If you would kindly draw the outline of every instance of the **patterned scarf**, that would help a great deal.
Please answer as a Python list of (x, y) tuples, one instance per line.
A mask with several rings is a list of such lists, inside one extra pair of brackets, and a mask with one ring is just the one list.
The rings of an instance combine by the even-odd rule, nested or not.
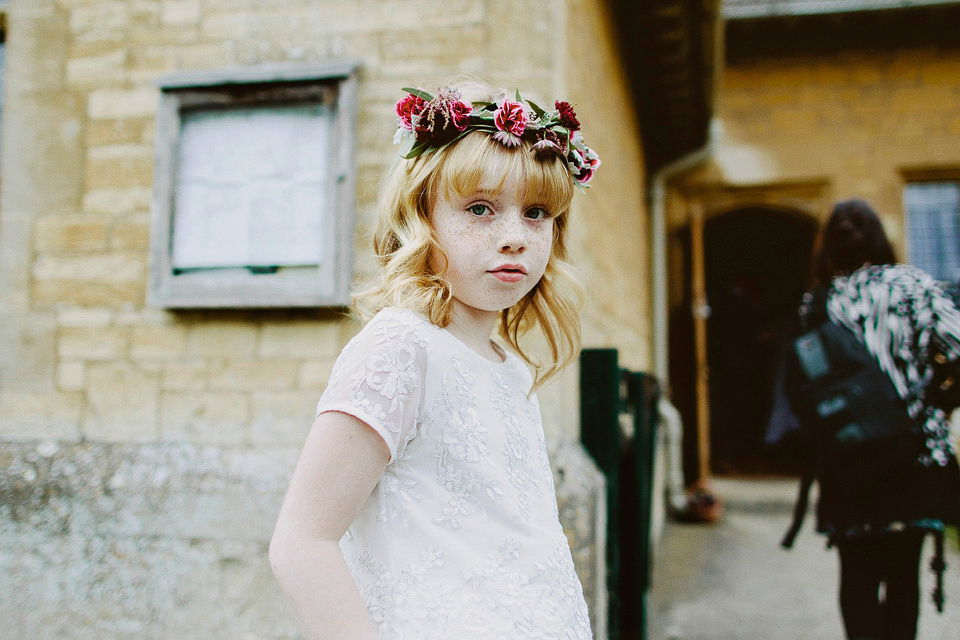
[(928, 451), (919, 457), (922, 464), (946, 466), (949, 455), (955, 455), (956, 449), (951, 437), (949, 414), (925, 401), (925, 388), (932, 376), (929, 347), (932, 334), (936, 334), (954, 354), (960, 353), (960, 313), (933, 278), (921, 270), (908, 265), (865, 266), (848, 276), (835, 278), (831, 283), (827, 304), (828, 315), (834, 323), (850, 328), (867, 347), (893, 382), (899, 394), (907, 403), (911, 416), (920, 418), (928, 437), (926, 443)]

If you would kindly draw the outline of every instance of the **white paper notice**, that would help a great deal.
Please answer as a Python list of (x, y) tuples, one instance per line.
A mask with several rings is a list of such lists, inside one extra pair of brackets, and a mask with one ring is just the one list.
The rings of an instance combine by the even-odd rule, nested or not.
[(328, 172), (330, 130), (333, 119), (329, 109), (321, 105), (200, 110), (184, 114), (177, 168), (172, 257), (174, 269), (230, 267), (319, 265), (323, 259), (321, 247), (324, 221), (328, 220), (329, 195)]

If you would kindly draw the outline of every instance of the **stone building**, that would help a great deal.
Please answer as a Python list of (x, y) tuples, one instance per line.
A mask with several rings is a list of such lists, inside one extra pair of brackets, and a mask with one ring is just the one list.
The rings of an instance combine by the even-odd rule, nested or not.
[[(615, 347), (623, 367), (654, 369), (653, 222), (648, 176), (705, 139), (711, 109), (716, 3), (663, 2), (652, 5), (584, 0), (11, 0), (1, 3), (4, 74), (0, 160), (0, 542), (0, 612), (6, 638), (289, 638), (298, 632), (266, 566), (266, 546), (285, 486), (335, 357), (360, 325), (345, 313), (346, 291), (375, 270), (369, 248), (378, 180), (394, 159), (392, 106), (403, 86), (424, 85), (451, 74), (470, 74), (573, 103), (604, 168), (575, 205), (571, 250), (589, 294), (583, 313), (585, 346)], [(578, 379), (576, 366), (540, 394), (558, 477), (562, 508), (599, 636), (605, 637), (602, 480), (578, 446)], [(204, 180), (217, 187), (194, 201), (188, 187)], [(298, 165), (274, 140), (286, 140), (306, 158)], [(205, 214), (240, 210), (243, 225)], [(283, 216), (278, 224), (263, 224), (262, 215)], [(247, 126), (272, 135), (245, 135)], [(218, 108), (229, 117), (204, 118)], [(278, 174), (288, 187), (270, 186)]]
[[(957, 2), (899, 2), (860, 0), (726, 0), (724, 4), (724, 62), (716, 97), (709, 143), (670, 179), (667, 194), (669, 285), (670, 383), (673, 399), (685, 420), (688, 478), (699, 472), (695, 443), (700, 438), (710, 441), (708, 465), (713, 473), (790, 470), (790, 460), (771, 461), (761, 442), (772, 408), (777, 354), (809, 275), (808, 263), (817, 228), (835, 200), (861, 196), (878, 210), (901, 260), (917, 264), (942, 279), (956, 283), (960, 238), (957, 231), (960, 174), (960, 36), (956, 30), (960, 9)], [(695, 347), (698, 331), (706, 343)]]
[[(710, 472), (771, 470), (758, 444), (768, 413), (776, 339), (803, 285), (816, 227), (835, 199), (861, 195), (878, 207), (902, 257), (957, 279), (949, 264), (955, 250), (960, 156), (958, 2), (870, 0), (726, 0), (656, 0), (11, 0), (1, 3), (4, 77), (0, 132), (0, 544), (0, 615), (11, 638), (293, 638), (297, 632), (266, 565), (266, 545), (283, 491), (335, 356), (360, 325), (344, 313), (345, 289), (371, 276), (370, 237), (378, 179), (394, 159), (392, 106), (402, 87), (467, 73), (573, 103), (604, 168), (575, 204), (572, 253), (589, 295), (583, 313), (585, 347), (615, 347), (623, 367), (655, 373), (682, 414), (688, 480)], [(289, 209), (303, 235), (277, 224), (258, 229), (274, 252), (237, 268), (233, 227), (177, 227), (170, 212), (184, 152), (199, 174), (218, 161), (258, 176), (263, 167), (239, 163), (229, 130), (209, 130), (203, 109), (251, 109), (252, 116), (304, 95), (319, 106), (273, 113), (289, 141), (306, 121), (318, 132), (302, 141), (324, 171), (304, 188), (325, 198), (320, 220), (295, 197)], [(579, 447), (578, 374), (575, 367), (541, 393), (563, 511), (600, 639), (606, 631), (601, 480)], [(301, 259), (311, 236), (325, 259)], [(282, 240), (298, 246), (290, 254), (276, 255)], [(291, 174), (289, 159), (265, 153)]]

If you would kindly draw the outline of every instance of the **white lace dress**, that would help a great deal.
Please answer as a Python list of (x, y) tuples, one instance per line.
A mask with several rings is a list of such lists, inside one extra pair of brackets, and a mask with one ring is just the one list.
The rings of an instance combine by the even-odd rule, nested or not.
[(358, 418), (376, 430), (389, 446), (391, 458), (377, 487), (341, 541), (341, 549), (382, 640), (470, 639), (581, 640), (592, 638), (584, 597), (558, 517), (556, 498), (536, 398), (527, 396), (532, 377), (523, 362), (510, 353), (503, 364), (489, 361), (417, 313), (388, 308), (380, 313), (347, 345), (340, 356), (316, 412), (342, 411)]

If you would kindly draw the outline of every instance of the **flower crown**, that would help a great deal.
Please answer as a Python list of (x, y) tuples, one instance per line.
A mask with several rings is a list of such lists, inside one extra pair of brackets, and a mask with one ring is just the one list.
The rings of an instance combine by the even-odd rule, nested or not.
[(582, 186), (587, 186), (600, 164), (599, 156), (584, 144), (576, 114), (569, 103), (557, 101), (553, 111), (546, 111), (530, 100), (526, 100), (527, 109), (517, 90), (515, 101), (508, 100), (503, 93), (493, 102), (466, 102), (461, 100), (459, 91), (449, 88), (442, 89), (436, 97), (420, 89), (403, 88), (407, 95), (396, 103), (395, 109), (399, 119), (399, 128), (393, 142), (398, 143), (411, 141), (404, 158), (415, 158), (427, 151), (439, 149), (455, 141), (470, 131), (481, 131), (490, 133), (494, 139), (507, 147), (517, 147), (523, 139), (533, 142), (533, 151), (538, 154), (555, 154), (564, 159), (575, 181)]

